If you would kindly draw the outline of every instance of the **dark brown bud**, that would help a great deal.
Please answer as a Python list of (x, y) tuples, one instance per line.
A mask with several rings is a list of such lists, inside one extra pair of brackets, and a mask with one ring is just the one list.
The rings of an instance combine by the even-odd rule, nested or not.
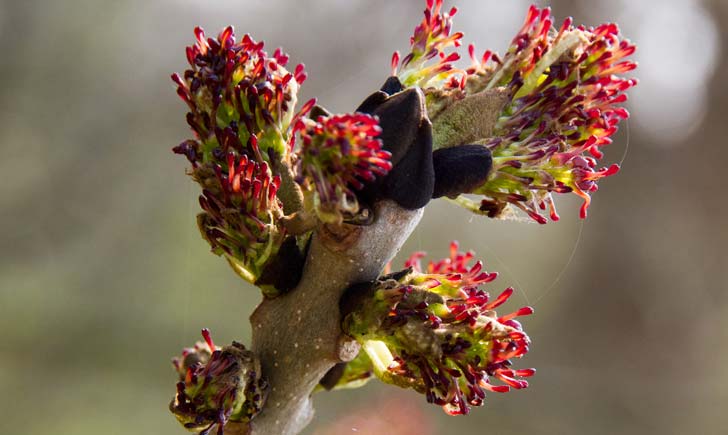
[[(431, 124), (427, 118), (424, 95), (419, 88), (411, 88), (385, 98), (386, 92), (377, 91), (365, 100), (358, 110), (378, 117), (382, 132), (380, 136), (386, 150), (392, 154), (391, 161), (394, 166), (387, 176), (367, 185), (361, 193), (362, 198), (371, 203), (381, 198), (392, 199), (404, 208), (413, 209), (424, 207), (431, 199), (434, 186), (434, 172), (432, 160), (432, 135)], [(386, 84), (383, 88), (392, 89), (390, 85)]]
[(433, 153), (433, 160), (435, 176), (435, 182), (433, 198), (438, 198), (444, 196), (452, 198), (464, 193), (470, 193), (486, 181), (492, 165), (491, 151), (483, 145), (463, 145), (439, 149)]
[[(301, 278), (305, 261), (305, 253), (301, 252), (297, 244), (296, 237), (290, 235), (282, 244), (275, 258), (270, 261), (263, 270), (255, 285), (263, 289), (264, 294), (270, 294), (274, 296), (284, 294), (296, 287)], [(271, 288), (270, 293), (266, 290)]]

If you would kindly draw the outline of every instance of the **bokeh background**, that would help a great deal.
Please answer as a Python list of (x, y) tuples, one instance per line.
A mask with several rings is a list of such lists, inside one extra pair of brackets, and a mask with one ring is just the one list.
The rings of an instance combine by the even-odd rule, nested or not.
[[(247, 317), (259, 300), (259, 292), (237, 279), (222, 260), (209, 254), (194, 225), (197, 190), (184, 174), (185, 161), (169, 150), (189, 135), (169, 74), (184, 69), (184, 46), (193, 42), (192, 27), (200, 24), (213, 33), (228, 23), (290, 53), (294, 62), (305, 62), (310, 75), (302, 90), (304, 99), (314, 96), (333, 111), (349, 111), (385, 79), (392, 50), (405, 49), (412, 29), (420, 19), (425, 0), (126, 0), (1, 0), (0, 5), (0, 383), (0, 434), (184, 434), (167, 409), (175, 384), (168, 358), (197, 339), (201, 327), (210, 327), (217, 341), (251, 340)], [(485, 407), (464, 418), (448, 417), (414, 393), (372, 383), (361, 390), (321, 394), (316, 399), (317, 417), (306, 434), (375, 433), (422, 434), (723, 434), (728, 432), (728, 207), (725, 186), (728, 150), (725, 133), (728, 119), (728, 0), (552, 1), (557, 19), (573, 14), (577, 22), (593, 25), (614, 20), (638, 46), (640, 86), (629, 93), (632, 116), (607, 151), (606, 162), (623, 162), (620, 175), (603, 180), (586, 222), (577, 218), (578, 200), (558, 198), (562, 221), (545, 225), (489, 221), (437, 200), (402, 251), (426, 250), (435, 256), (444, 255), (451, 238), (478, 252), (490, 269), (502, 272), (492, 291), (512, 285), (519, 290), (509, 307), (532, 304), (537, 313), (524, 321), (534, 344), (523, 365), (539, 368), (529, 390), (489, 396)], [(456, 26), (481, 48), (504, 50), (525, 16), (527, 1), (460, 0)]]

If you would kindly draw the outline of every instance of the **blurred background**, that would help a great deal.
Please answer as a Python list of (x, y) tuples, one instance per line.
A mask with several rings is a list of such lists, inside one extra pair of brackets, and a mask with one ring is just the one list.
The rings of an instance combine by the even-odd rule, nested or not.
[[(282, 45), (295, 62), (305, 62), (309, 74), (301, 101), (313, 96), (333, 111), (349, 111), (386, 79), (392, 50), (404, 50), (424, 7), (424, 0), (212, 0), (111, 0), (0, 1), (0, 11), (0, 251), (0, 434), (184, 434), (167, 408), (175, 387), (169, 358), (198, 339), (201, 327), (210, 327), (217, 342), (250, 341), (248, 317), (261, 296), (237, 278), (220, 258), (213, 256), (195, 229), (198, 190), (184, 174), (185, 160), (169, 150), (190, 135), (184, 121), (185, 106), (175, 94), (169, 73), (185, 69), (184, 47), (193, 42), (192, 27), (200, 24), (213, 34), (228, 23), (266, 43), (270, 51)], [(375, 433), (412, 434), (725, 434), (728, 426), (728, 203), (724, 187), (728, 150), (725, 135), (728, 112), (728, 0), (558, 1), (551, 2), (558, 20), (573, 14), (577, 23), (619, 22), (624, 35), (637, 43), (640, 85), (630, 93), (631, 120), (623, 125), (604, 161), (623, 162), (621, 174), (602, 181), (586, 221), (579, 221), (577, 199), (557, 198), (562, 221), (544, 226), (481, 219), (442, 201), (433, 202), (400, 256), (422, 249), (437, 257), (445, 255), (451, 238), (479, 254), (488, 268), (502, 273), (490, 289), (495, 293), (512, 284), (519, 291), (506, 308), (532, 304), (537, 313), (523, 321), (534, 345), (521, 366), (539, 369), (528, 390), (489, 396), (485, 406), (464, 417), (449, 417), (416, 394), (373, 383), (360, 390), (320, 394), (316, 399), (317, 417), (306, 434)], [(480, 47), (504, 51), (522, 22), (528, 3), (521, 0), (459, 0), (455, 26)]]

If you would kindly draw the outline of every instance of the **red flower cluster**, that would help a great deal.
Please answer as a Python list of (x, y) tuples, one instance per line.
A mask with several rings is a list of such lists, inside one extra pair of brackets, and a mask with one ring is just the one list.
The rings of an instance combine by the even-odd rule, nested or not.
[[(584, 219), (590, 202), (589, 192), (597, 191), (596, 181), (617, 172), (619, 168), (617, 164), (597, 169), (597, 160), (604, 156), (600, 148), (610, 143), (619, 122), (630, 115), (619, 105), (628, 99), (624, 92), (636, 84), (636, 80), (617, 76), (636, 68), (636, 63), (625, 59), (637, 49), (626, 40), (620, 40), (618, 26), (606, 23), (595, 28), (574, 27), (568, 18), (557, 31), (553, 31), (550, 10), (532, 7), (521, 30), (503, 60), (497, 59), (487, 87), (506, 86), (512, 91), (513, 99), (505, 108), (495, 128), (494, 137), (485, 141), (493, 155), (494, 169), (489, 181), (475, 192), (486, 196), (479, 207), (480, 211), (496, 216), (508, 202), (523, 210), (541, 224), (547, 221), (539, 212), (548, 206), (552, 220), (558, 220), (550, 192), (562, 193), (573, 192), (585, 199), (580, 214)], [(481, 65), (480, 70), (488, 67)]]
[[(482, 261), (478, 261), (470, 267), (468, 263), (474, 259), (474, 254), (472, 251), (464, 252), (459, 251), (459, 245), (457, 241), (453, 241), (450, 245), (450, 257), (441, 260), (428, 262), (427, 267), (423, 269), (420, 260), (427, 254), (420, 251), (412, 254), (405, 263), (405, 267), (412, 268), (413, 271), (428, 275), (444, 275), (446, 280), (460, 287), (469, 287), (490, 282), (497, 278), (498, 274), (497, 272), (490, 273), (483, 271), (483, 265)], [(434, 281), (439, 285), (439, 281)]]
[[(459, 47), (463, 36), (461, 32), (451, 33), (452, 25), (452, 18), (457, 12), (457, 8), (453, 7), (449, 12), (442, 12), (442, 6), (443, 0), (427, 0), (427, 6), (424, 12), (424, 19), (415, 29), (414, 34), (410, 39), (411, 51), (401, 61), (399, 52), (394, 53), (392, 59), (392, 74), (397, 75), (404, 86), (436, 87), (440, 84), (449, 81), (463, 72), (454, 67), (453, 63), (461, 58), (457, 52), (446, 52), (453, 47)], [(435, 64), (427, 65), (429, 61), (435, 59)]]
[(204, 212), (198, 216), (198, 225), (203, 236), (210, 244), (214, 253), (224, 256), (241, 277), (254, 283), (270, 260), (276, 255), (284, 239), (285, 229), (278, 222), (283, 215), (282, 205), (276, 196), (282, 180), (274, 170), (290, 162), (289, 142), (293, 136), (293, 125), (314, 105), (310, 100), (297, 115), (293, 113), (299, 86), (307, 78), (302, 65), (298, 65), (292, 73), (287, 71), (288, 56), (278, 49), (270, 56), (263, 50), (264, 42), (256, 42), (248, 34), (237, 42), (232, 27), (227, 27), (215, 38), (206, 38), (201, 28), (195, 28), (196, 44), (188, 47), (186, 53), (190, 67), (181, 75), (175, 74), (171, 77), (177, 85), (177, 92), (189, 108), (187, 120), (195, 135), (194, 139), (186, 140), (172, 150), (185, 156), (192, 164), (191, 176), (203, 187), (200, 204)]
[[(217, 255), (224, 255), (239, 275), (252, 283), (260, 275), (267, 259), (275, 254), (285, 235), (285, 229), (277, 225), (278, 219), (283, 215), (282, 206), (276, 196), (280, 183), (279, 176), (272, 176), (267, 164), (254, 162), (246, 156), (238, 157), (228, 152), (225, 173), (220, 165), (213, 165), (216, 183), (200, 180), (205, 187), (199, 199), (201, 207), (205, 213), (198, 215), (198, 224), (203, 235)], [(204, 172), (197, 170), (196, 175)]]
[(358, 113), (317, 117), (316, 121), (302, 118), (294, 128), (300, 133), (301, 141), (300, 150), (297, 151), (296, 180), (308, 195), (321, 221), (340, 223), (344, 217), (350, 217), (360, 211), (355, 191), (364, 188), (364, 183), (374, 181), (376, 177), (381, 177), (387, 174), (392, 167), (389, 152), (382, 150), (382, 142), (377, 138), (381, 132), (377, 119), (369, 115)]
[(177, 386), (177, 393), (170, 405), (170, 409), (186, 429), (198, 431), (202, 435), (207, 435), (217, 424), (217, 434), (222, 435), (226, 424), (231, 421), (238, 422), (249, 422), (261, 409), (265, 399), (267, 384), (261, 377), (260, 364), (251, 352), (246, 350), (244, 346), (235, 342), (230, 346), (220, 349), (214, 345), (207, 330), (201, 331), (209, 348), (204, 350), (202, 344), (184, 350), (182, 356), (173, 360), (175, 368), (180, 374), (180, 380)]
[(293, 112), (299, 86), (306, 78), (303, 64), (297, 65), (293, 73), (287, 71), (288, 56), (278, 49), (270, 56), (263, 50), (264, 43), (255, 41), (247, 34), (237, 43), (232, 26), (225, 28), (216, 39), (206, 38), (203, 30), (199, 27), (194, 30), (198, 43), (185, 49), (190, 67), (183, 75), (174, 74), (172, 78), (178, 86), (177, 93), (188, 104), (187, 122), (196, 134), (197, 140), (187, 141), (174, 152), (186, 155), (191, 162), (215, 160), (214, 152), (226, 154), (231, 149), (243, 154), (249, 148), (251, 139), (256, 137), (265, 158), (271, 152), (283, 157), (287, 150), (285, 145), (294, 116)]
[(196, 342), (194, 346), (183, 349), (181, 356), (172, 358), (172, 364), (182, 380), (186, 377), (188, 369), (189, 368), (197, 363), (204, 364), (208, 362), (213, 352), (219, 348), (215, 346), (208, 329), (203, 329), (202, 334), (204, 341), (202, 342)]
[[(600, 148), (610, 143), (620, 121), (629, 117), (628, 111), (618, 105), (626, 101), (625, 91), (637, 84), (636, 80), (619, 76), (636, 68), (636, 64), (628, 59), (637, 48), (628, 41), (620, 38), (617, 24), (605, 24), (592, 28), (573, 26), (570, 17), (558, 28), (554, 28), (550, 9), (531, 6), (523, 25), (503, 58), (488, 50), (478, 59), (472, 44), (468, 48), (473, 65), (463, 70), (456, 68), (453, 62), (459, 59), (457, 52), (446, 53), (446, 49), (460, 46), (461, 33), (451, 33), (453, 10), (449, 15), (441, 12), (442, 2), (429, 0), (423, 23), (419, 24), (411, 41), (413, 50), (403, 61), (398, 75), (403, 84), (453, 92), (434, 95), (427, 106), (436, 114), (443, 97), (457, 100), (490, 89), (501, 88), (507, 91), (511, 99), (504, 107), (492, 135), (479, 141), (490, 149), (493, 156), (493, 168), (487, 182), (470, 193), (485, 196), (479, 203), (462, 196), (455, 201), (473, 211), (493, 217), (501, 216), (509, 204), (522, 210), (539, 223), (548, 222), (541, 212), (548, 208), (551, 220), (559, 220), (551, 194), (573, 192), (585, 200), (579, 215), (585, 217), (590, 201), (589, 193), (597, 190), (597, 181), (618, 171), (618, 164), (599, 168), (597, 160), (604, 156)], [(394, 65), (400, 59), (395, 52)]]
[[(530, 340), (514, 317), (532, 314), (532, 308), (526, 306), (506, 316), (498, 316), (494, 310), (505, 302), (514, 291), (510, 287), (493, 300), (479, 286), (493, 281), (498, 274), (485, 272), (480, 261), (470, 266), (474, 254), (459, 252), (457, 244), (452, 243), (450, 258), (429, 263), (426, 271), (422, 270), (420, 263), (423, 254), (417, 252), (407, 262), (409, 269), (400, 273), (384, 277), (376, 284), (371, 297), (345, 319), (344, 323), (346, 332), (361, 341), (368, 357), (374, 363), (374, 373), (385, 382), (412, 388), (425, 394), (428, 401), (442, 406), (449, 414), (468, 414), (470, 406), (482, 406), (486, 391), (499, 392), (528, 387), (528, 382), (521, 378), (533, 376), (534, 369), (512, 370), (512, 359), (527, 354)], [(501, 381), (503, 385), (492, 385), (492, 379)]]

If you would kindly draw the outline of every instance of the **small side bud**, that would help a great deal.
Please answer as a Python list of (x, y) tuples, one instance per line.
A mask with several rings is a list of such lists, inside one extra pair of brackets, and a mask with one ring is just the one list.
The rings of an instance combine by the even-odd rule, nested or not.
[(454, 198), (461, 194), (471, 192), (485, 182), (490, 172), (492, 161), (490, 150), (481, 145), (463, 145), (447, 148), (438, 149), (433, 154), (433, 160), (435, 175), (435, 182), (433, 198), (438, 198), (443, 196)]
[(262, 271), (260, 277), (256, 280), (255, 285), (261, 288), (265, 294), (285, 294), (297, 286), (302, 276), (303, 270), (305, 263), (305, 249), (303, 253), (299, 248), (295, 236), (289, 236), (282, 244), (276, 256), (270, 260)]
[(368, 382), (374, 375), (373, 365), (366, 352), (360, 351), (356, 358), (350, 362), (337, 364), (321, 379), (320, 385), (327, 390), (338, 389), (348, 389), (359, 388)]
[(179, 375), (176, 396), (170, 404), (170, 409), (184, 427), (201, 435), (207, 435), (217, 426), (217, 435), (222, 435), (226, 424), (230, 422), (247, 423), (259, 413), (265, 400), (267, 385), (261, 376), (260, 363), (253, 353), (245, 349), (243, 345), (234, 341), (232, 345), (222, 348), (216, 347), (209, 337), (209, 332), (203, 330), (207, 343), (197, 343), (195, 347), (184, 350), (182, 356), (174, 359), (173, 364)]
[[(364, 101), (358, 110), (367, 110), (379, 119), (379, 124), (382, 130), (381, 137), (385, 150), (391, 153), (392, 170), (386, 176), (368, 184), (360, 194), (367, 202), (372, 203), (382, 198), (393, 200), (405, 209), (416, 209), (424, 207), (432, 197), (435, 177), (432, 160), (432, 127), (427, 115), (424, 95), (419, 88), (411, 88), (382, 99), (384, 92), (378, 91)], [(390, 78), (387, 83), (395, 82)]]
[(402, 84), (397, 76), (392, 76), (388, 78), (380, 89), (381, 92), (385, 93), (390, 96), (395, 94), (404, 90), (404, 85)]

